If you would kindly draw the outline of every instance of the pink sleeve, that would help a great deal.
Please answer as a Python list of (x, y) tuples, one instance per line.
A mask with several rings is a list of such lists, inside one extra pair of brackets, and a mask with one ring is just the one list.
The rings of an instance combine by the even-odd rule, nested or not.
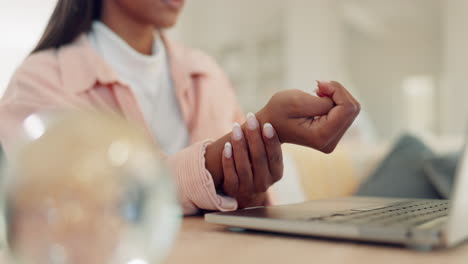
[[(181, 156), (186, 155), (182, 159), (188, 160), (185, 163), (199, 164), (197, 169), (199, 171), (198, 175), (193, 174), (178, 175), (184, 168), (180, 168), (179, 171), (174, 173), (177, 179), (177, 184), (180, 189), (179, 192), (185, 196), (181, 198), (181, 203), (186, 213), (197, 212), (196, 207), (202, 209), (224, 211), (237, 210), (237, 202), (234, 198), (218, 195), (217, 196), (212, 177), (205, 167), (204, 153), (206, 145), (208, 145), (210, 141), (203, 141), (192, 146), (186, 150), (187, 154), (181, 154)], [(203, 71), (208, 73), (201, 76), (205, 78), (200, 78), (198, 84), (202, 87), (201, 91), (205, 91), (206, 102), (210, 102), (210, 108), (204, 108), (208, 111), (216, 111), (221, 110), (226, 111), (226, 119), (217, 121), (228, 123), (227, 127), (230, 128), (234, 122), (241, 124), (245, 122), (246, 117), (237, 99), (236, 94), (226, 74), (212, 58), (202, 53), (198, 53), (196, 64), (202, 64)], [(265, 205), (271, 205), (270, 193), (268, 191)], [(192, 189), (197, 191), (197, 195), (192, 194)], [(205, 113), (207, 117), (212, 113)], [(196, 178), (191, 180), (191, 175)], [(196, 148), (188, 152), (192, 147)], [(197, 158), (194, 161), (195, 154)], [(190, 170), (193, 172), (197, 170)]]
[(4, 94), (0, 100), (0, 141), (7, 156), (11, 156), (11, 153), (14, 152), (20, 136), (22, 123), (27, 116), (38, 111), (44, 111), (71, 107), (71, 104), (65, 99), (59, 88), (61, 84), (56, 63), (53, 56), (48, 55), (49, 52), (41, 52), (43, 53), (32, 55), (27, 58), (14, 74)]
[(211, 174), (205, 167), (205, 153), (206, 147), (212, 142), (209, 140), (205, 140), (193, 144), (169, 158), (169, 166), (174, 178), (180, 203), (183, 209), (184, 215), (196, 214), (198, 209), (222, 211), (229, 211), (237, 209), (237, 203), (235, 199), (217, 194)]

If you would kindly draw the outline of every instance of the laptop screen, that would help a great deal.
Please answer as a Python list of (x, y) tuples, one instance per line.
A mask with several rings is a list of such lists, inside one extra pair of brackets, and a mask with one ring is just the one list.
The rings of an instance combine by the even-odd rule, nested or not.
[(467, 142), (468, 138), (466, 138), (465, 141), (465, 145), (461, 159), (459, 161), (457, 169), (455, 182), (454, 187), (454, 191), (452, 195), (451, 202), (447, 232), (447, 242), (450, 246), (461, 242), (468, 238), (468, 225), (466, 224), (468, 221), (468, 152), (467, 148), (468, 146)]

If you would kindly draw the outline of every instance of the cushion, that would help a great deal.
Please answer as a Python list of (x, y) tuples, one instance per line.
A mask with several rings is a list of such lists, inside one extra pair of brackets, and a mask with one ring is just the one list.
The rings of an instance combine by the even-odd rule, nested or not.
[(334, 152), (328, 155), (324, 155), (323, 153), (310, 148), (288, 144), (283, 144), (283, 149), (294, 161), (307, 200), (324, 199), (352, 195), (358, 187), (358, 182), (355, 170), (350, 156), (352, 153), (347, 146), (340, 144)]
[(461, 152), (457, 152), (451, 153), (445, 155), (441, 155), (433, 158), (427, 159), (424, 164), (424, 170), (428, 178), (439, 194), (441, 196), (446, 199), (449, 199), (450, 197), (455, 177), (457, 164), (461, 156)]
[(439, 199), (442, 197), (433, 185), (431, 181), (426, 175), (424, 168), (424, 164), (428, 159), (435, 158), (435, 154), (419, 139), (409, 134), (405, 134), (399, 138), (392, 149), (380, 165), (358, 189), (355, 195), (362, 196), (372, 196), (402, 198), (416, 198)]

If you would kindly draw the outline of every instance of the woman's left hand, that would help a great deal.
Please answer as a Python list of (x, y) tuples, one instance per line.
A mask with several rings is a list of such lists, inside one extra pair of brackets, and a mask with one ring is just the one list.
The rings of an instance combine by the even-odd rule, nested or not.
[(260, 124), (253, 113), (247, 114), (247, 122), (241, 127), (238, 123), (234, 124), (230, 142), (225, 143), (222, 160), (224, 176), (223, 189), (226, 194), (236, 199), (240, 208), (255, 206), (264, 205), (266, 201), (266, 192), (271, 185), (280, 180), (283, 174), (283, 165), (281, 145), (280, 141), (273, 127), (270, 123)]

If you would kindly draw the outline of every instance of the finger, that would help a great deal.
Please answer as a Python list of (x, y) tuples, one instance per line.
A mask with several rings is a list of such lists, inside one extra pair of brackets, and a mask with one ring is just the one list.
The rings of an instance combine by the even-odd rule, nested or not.
[(327, 96), (331, 97), (335, 103), (335, 104), (339, 105), (340, 104), (345, 104), (349, 102), (350, 102), (356, 105), (356, 107), (360, 105), (359, 104), (357, 100), (352, 96), (350, 92), (339, 83), (335, 81), (328, 82), (318, 81), (317, 80), (318, 88), (318, 92)]
[(246, 129), (244, 130), (246, 137), (247, 143), (250, 155), (253, 173), (253, 180), (256, 193), (266, 192), (272, 183), (270, 172), (268, 165), (268, 161), (266, 152), (258, 121), (253, 113), (247, 113)]
[(354, 120), (354, 119), (351, 120), (347, 122), (349, 123), (345, 126), (343, 128), (330, 142), (329, 144), (325, 146), (322, 150), (322, 152), (326, 153), (330, 153), (333, 152), (344, 135), (352, 124)]
[(263, 206), (266, 204), (267, 200), (267, 193), (258, 193), (256, 194), (252, 194), (248, 196), (244, 197), (239, 197), (235, 199), (238, 201), (238, 208), (241, 209), (249, 207)]
[(270, 173), (272, 180), (272, 184), (278, 181), (282, 178), (283, 174), (283, 169), (284, 169), (282, 153), (281, 144), (278, 136), (273, 126), (269, 123), (265, 123), (263, 126), (263, 139), (268, 158)]
[(321, 81), (316, 80), (317, 86), (317, 87), (314, 91), (317, 96), (320, 97), (328, 97), (328, 95), (321, 91), (320, 87), (320, 83)]
[(330, 98), (326, 97), (321, 98), (305, 92), (299, 90), (295, 90), (294, 94), (290, 92), (285, 94), (290, 97), (285, 101), (289, 102), (288, 105), (289, 109), (288, 110), (289, 116), (287, 117), (294, 118), (311, 117), (324, 115), (328, 113), (334, 106), (334, 102)]
[(294, 138), (290, 139), (290, 143), (293, 143), (307, 146), (329, 154), (334, 149), (339, 141), (356, 117), (354, 113), (350, 112), (350, 110), (346, 110), (344, 106), (340, 105), (332, 109), (329, 114), (311, 119), (289, 119), (284, 126), (291, 127), (304, 126), (308, 129), (298, 129)]
[(358, 115), (361, 109), (361, 107), (358, 101), (351, 95), (347, 89), (346, 89), (340, 84), (336, 82), (331, 82), (330, 85), (333, 91), (333, 87), (337, 87), (342, 88), (347, 95), (349, 100), (352, 101), (357, 109), (356, 113), (354, 118), (350, 118), (347, 123), (342, 129), (335, 137), (330, 143), (329, 145), (324, 148), (324, 152), (326, 153), (330, 153), (334, 150), (341, 139), (343, 137)]
[(326, 87), (328, 93), (335, 102), (336, 106), (332, 108), (325, 118), (317, 120), (316, 124), (318, 124), (323, 131), (321, 133), (328, 135), (333, 138), (341, 133), (346, 127), (350, 126), (350, 124), (356, 118), (360, 111), (360, 107), (359, 103), (355, 100), (343, 86), (336, 82), (331, 82), (326, 84), (321, 83), (320, 87)]
[(232, 139), (231, 141), (233, 149), (233, 155), (235, 162), (235, 167), (237, 172), (239, 183), (238, 191), (240, 195), (245, 195), (250, 194), (254, 192), (253, 182), (253, 178), (252, 169), (250, 161), (248, 148), (247, 143), (243, 134), (242, 129), (238, 123), (235, 123), (233, 127), (232, 134)]
[(358, 101), (340, 84), (336, 82), (331, 82), (331, 86), (337, 86), (342, 88), (347, 93), (348, 97), (351, 101), (353, 101), (356, 106), (357, 110), (354, 118), (350, 118), (347, 122), (348, 123), (344, 125), (342, 129), (329, 144), (329, 145), (324, 148), (324, 152), (329, 153), (330, 153), (334, 150), (341, 139), (347, 131), (351, 126), (355, 119), (358, 115), (361, 109), (361, 107)]
[(319, 93), (323, 94), (332, 99), (336, 105), (353, 105), (356, 109), (360, 110), (360, 105), (358, 101), (350, 94), (348, 90), (343, 87), (340, 83), (333, 81), (329, 82), (325, 82), (317, 81), (318, 85), (318, 89)]
[(326, 97), (326, 95), (321, 92), (317, 91), (319, 92), (316, 92), (317, 96), (320, 97)]
[(238, 193), (238, 189), (239, 185), (238, 176), (235, 167), (234, 160), (232, 156), (233, 152), (232, 150), (232, 146), (230, 142), (226, 142), (222, 155), (222, 161), (224, 177), (223, 186), (224, 193), (230, 196), (235, 198)]

